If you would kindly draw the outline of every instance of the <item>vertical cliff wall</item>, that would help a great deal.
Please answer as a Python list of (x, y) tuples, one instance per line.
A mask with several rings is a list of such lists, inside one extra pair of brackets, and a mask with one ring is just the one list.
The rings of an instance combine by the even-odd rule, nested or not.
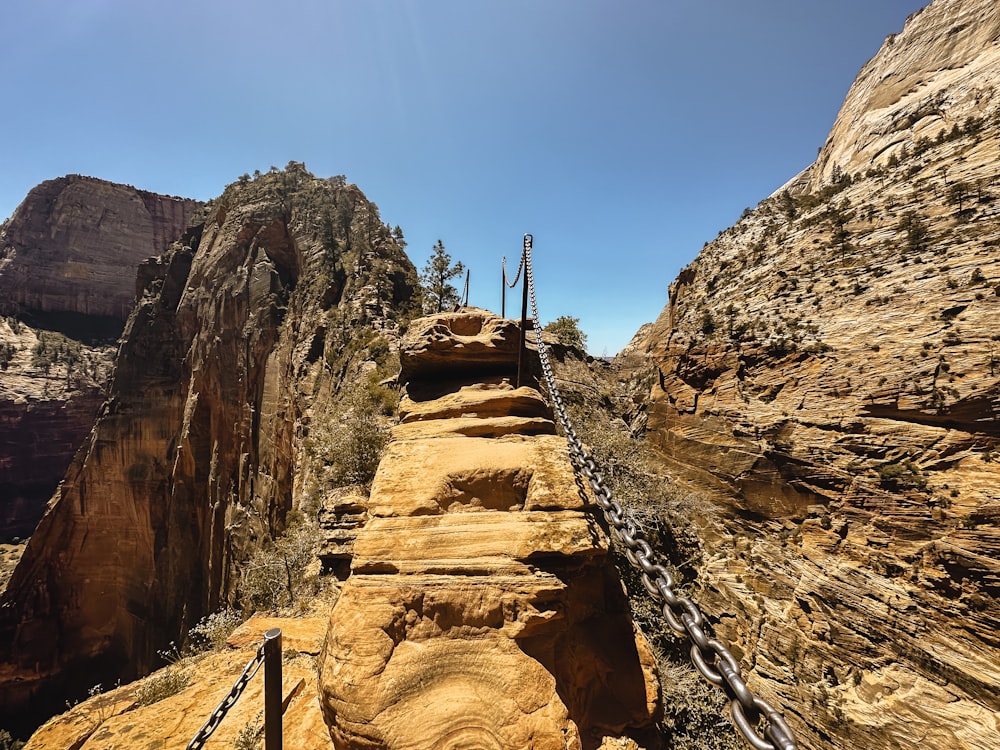
[(364, 194), (341, 178), (321, 181), (293, 162), (288, 168), (234, 184), (212, 204), (204, 224), (139, 270), (139, 301), (127, 323), (107, 401), (94, 428), (13, 574), (0, 608), (0, 703), (8, 710), (61, 698), (69, 690), (146, 672), (153, 666), (156, 652), (207, 613), (237, 597), (240, 565), (259, 543), (282, 530), (285, 514), (297, 501), (295, 472), (312, 397), (335, 390), (346, 355), (358, 335), (370, 337), (373, 328), (390, 328), (415, 290), (415, 271)]
[(995, 558), (1000, 531), (1000, 346), (995, 325), (1000, 316), (1000, 189), (996, 168), (1000, 147), (1000, 9), (993, 0), (937, 0), (909, 20), (862, 70), (816, 163), (707, 246), (671, 286), (668, 307), (630, 348), (659, 369), (648, 411), (648, 431), (674, 475), (717, 502), (718, 512), (700, 518), (706, 553), (699, 601), (712, 612), (718, 633), (754, 654), (754, 679), (781, 697), (804, 746), (833, 748), (1000, 748), (1000, 639), (1000, 566)]
[(21, 311), (43, 315), (62, 316), (69, 314), (126, 321), (134, 298), (134, 272), (142, 260), (161, 253), (183, 233), (200, 204), (193, 200), (159, 195), (128, 186), (77, 175), (72, 175), (44, 182), (33, 189), (0, 231), (0, 300), (6, 313)]
[(33, 189), (0, 230), (0, 329), (0, 539), (30, 535), (74, 455), (92, 427), (106, 387), (114, 351), (113, 343), (120, 333), (134, 301), (136, 269), (144, 259), (164, 252), (170, 243), (182, 235), (200, 204), (192, 200), (163, 196), (96, 179), (73, 175), (45, 182)]

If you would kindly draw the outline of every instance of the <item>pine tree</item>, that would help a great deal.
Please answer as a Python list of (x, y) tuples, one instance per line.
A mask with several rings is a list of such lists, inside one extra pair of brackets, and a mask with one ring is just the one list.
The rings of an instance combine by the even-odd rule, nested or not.
[(420, 276), (424, 294), (424, 312), (430, 314), (442, 311), (455, 305), (460, 301), (457, 289), (449, 282), (465, 270), (464, 266), (460, 261), (452, 265), (451, 257), (446, 251), (441, 240), (439, 239)]

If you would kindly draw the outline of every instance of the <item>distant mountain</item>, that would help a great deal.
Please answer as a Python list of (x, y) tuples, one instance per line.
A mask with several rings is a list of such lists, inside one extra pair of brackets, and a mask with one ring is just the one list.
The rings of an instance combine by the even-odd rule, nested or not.
[(673, 281), (668, 304), (655, 324), (639, 332), (621, 361), (654, 363), (660, 372), (648, 406), (648, 433), (676, 477), (716, 500), (720, 516), (704, 519), (703, 538), (713, 554), (702, 576), (706, 600), (723, 638), (755, 650), (754, 684), (799, 715), (791, 719), (806, 748), (1000, 748), (996, 717), (1000, 711), (1000, 561), (1000, 196), (1000, 8), (994, 0), (937, 0), (911, 18), (860, 72), (815, 163), (722, 233)]
[(95, 418), (109, 378), (115, 345), (135, 298), (136, 269), (145, 258), (162, 253), (185, 231), (201, 204), (195, 201), (159, 195), (88, 177), (72, 175), (44, 182), (32, 190), (0, 230), (0, 337), (0, 541), (29, 536)]

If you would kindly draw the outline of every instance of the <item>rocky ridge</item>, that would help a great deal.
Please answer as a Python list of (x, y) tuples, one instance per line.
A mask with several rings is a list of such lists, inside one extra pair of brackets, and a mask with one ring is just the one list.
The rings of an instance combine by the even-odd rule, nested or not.
[(474, 747), (594, 748), (623, 736), (656, 747), (654, 724), (657, 712), (656, 666), (646, 641), (630, 622), (620, 581), (609, 559), (607, 538), (577, 490), (564, 439), (557, 437), (549, 410), (535, 387), (513, 387), (519, 335), (516, 324), (475, 309), (416, 320), (401, 345), (400, 357), (406, 384), (399, 420), (374, 480), (365, 523), (358, 533), (349, 577), (333, 610), (319, 667), (322, 706), (336, 747)]
[(288, 511), (314, 512), (324, 491), (305, 447), (312, 415), (334, 399), (342, 384), (358, 378), (357, 365), (379, 341), (383, 351), (416, 288), (416, 273), (372, 203), (342, 178), (317, 179), (294, 161), (286, 169), (235, 182), (212, 204), (204, 223), (138, 270), (139, 300), (127, 323), (107, 399), (96, 424), (29, 543), (5, 591), (0, 609), (0, 698), (6, 726), (63, 703), (99, 681), (108, 684), (145, 674), (159, 662), (156, 652), (183, 635), (205, 615), (235, 602), (241, 591), (240, 563), (283, 531)]
[(995, 174), (1000, 148), (1000, 10), (989, 0), (937, 0), (909, 20), (862, 70), (816, 163), (707, 245), (671, 286), (669, 303), (655, 325), (641, 332), (619, 364), (657, 367), (647, 415), (647, 433), (673, 475), (723, 508), (701, 519), (706, 557), (700, 575), (702, 601), (724, 641), (745, 644), (755, 680), (780, 697), (804, 746), (840, 748), (997, 748), (1000, 685), (1000, 569), (995, 556), (1000, 534), (1000, 343), (994, 325), (1000, 314), (1000, 195)]

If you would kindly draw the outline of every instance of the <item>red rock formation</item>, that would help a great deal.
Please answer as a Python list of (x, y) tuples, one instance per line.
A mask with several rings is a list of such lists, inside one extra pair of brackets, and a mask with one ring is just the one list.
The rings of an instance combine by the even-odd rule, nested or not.
[(164, 196), (92, 178), (73, 175), (44, 182), (32, 190), (0, 232), (0, 303), (6, 313), (16, 311), (112, 318), (124, 322), (133, 306), (135, 271), (142, 260), (161, 253), (183, 234), (201, 203), (187, 199)]
[(319, 180), (294, 163), (287, 170), (230, 186), (215, 203), (200, 234), (189, 238), (194, 247), (178, 247), (146, 264), (138, 274), (146, 285), (126, 327), (108, 399), (94, 429), (29, 544), (5, 592), (0, 617), (0, 703), (9, 713), (47, 695), (60, 705), (69, 690), (141, 675), (154, 666), (156, 650), (181, 637), (200, 617), (237, 597), (241, 564), (260, 543), (282, 529), (285, 513), (293, 506), (303, 421), (315, 392), (331, 390), (332, 368), (357, 336), (376, 323), (386, 327), (415, 288), (415, 272), (359, 189), (340, 180)]
[[(0, 345), (8, 352), (0, 376), (0, 538), (29, 537), (74, 455), (92, 427), (104, 394), (114, 350), (110, 343), (119, 335), (135, 298), (135, 271), (142, 260), (165, 251), (170, 243), (182, 236), (199, 202), (157, 195), (127, 186), (75, 175), (45, 182), (33, 189), (0, 230), (0, 312), (13, 317), (0, 322)], [(68, 341), (59, 337), (59, 346), (70, 347), (73, 355), (40, 365), (32, 354), (42, 336), (52, 336), (52, 330), (72, 337)]]

